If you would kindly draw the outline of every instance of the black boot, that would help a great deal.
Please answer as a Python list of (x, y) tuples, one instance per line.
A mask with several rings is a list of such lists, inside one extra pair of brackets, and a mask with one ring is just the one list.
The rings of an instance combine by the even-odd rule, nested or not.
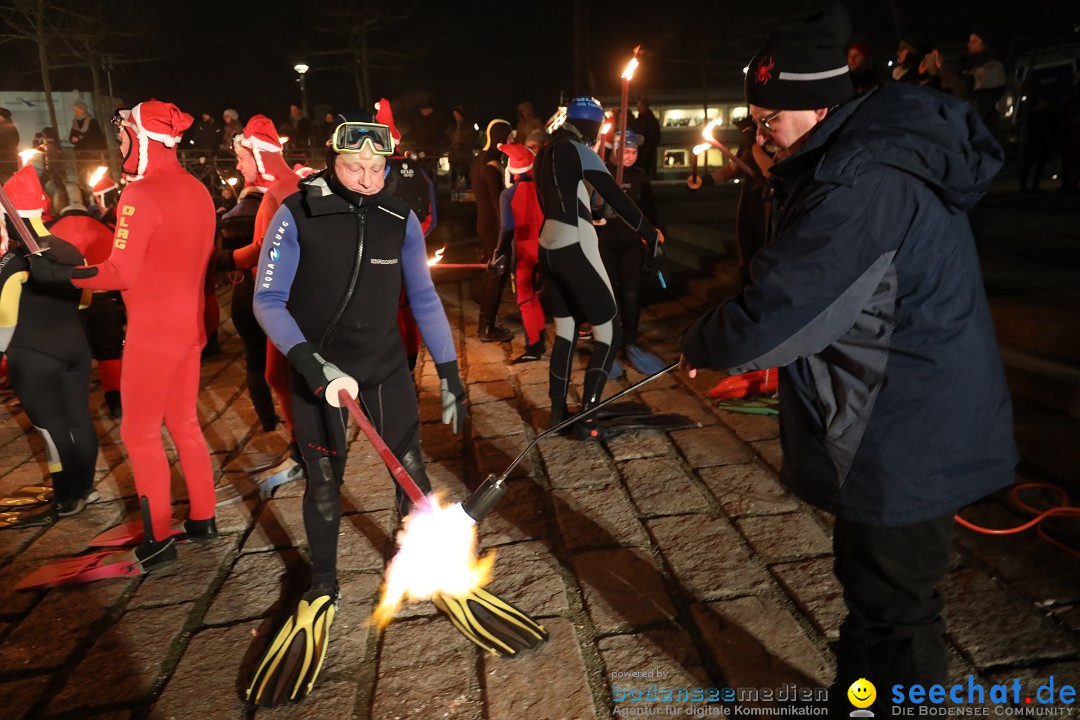
[(186, 539), (198, 543), (205, 543), (210, 542), (218, 538), (218, 530), (216, 524), (216, 518), (212, 517), (206, 520), (193, 520), (189, 519), (184, 521), (183, 528)]
[(119, 390), (109, 390), (104, 393), (105, 404), (111, 417), (119, 420), (122, 416), (122, 412), (121, 395)]
[(542, 337), (540, 340), (535, 343), (526, 345), (523, 354), (511, 361), (511, 364), (519, 364), (541, 360), (545, 351), (545, 343)]
[(481, 322), (479, 337), (482, 342), (510, 342), (514, 336), (513, 332), (506, 328), (493, 323), (487, 323)]

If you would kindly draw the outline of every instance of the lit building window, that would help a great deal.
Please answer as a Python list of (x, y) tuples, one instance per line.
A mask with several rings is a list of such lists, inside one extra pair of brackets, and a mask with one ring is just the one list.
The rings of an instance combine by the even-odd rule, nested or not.
[(732, 122), (744, 119), (748, 117), (749, 113), (747, 106), (736, 106), (732, 108), (730, 117)]
[(680, 168), (688, 166), (688, 161), (689, 151), (685, 149), (668, 149), (664, 151), (663, 160), (663, 168)]

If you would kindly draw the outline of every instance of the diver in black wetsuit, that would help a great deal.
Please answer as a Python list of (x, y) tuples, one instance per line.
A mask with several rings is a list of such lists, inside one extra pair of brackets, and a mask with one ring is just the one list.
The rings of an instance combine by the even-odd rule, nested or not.
[[(587, 409), (599, 402), (619, 344), (616, 304), (609, 279), (600, 256), (597, 237), (592, 221), (588, 183), (627, 224), (631, 230), (648, 243), (648, 254), (655, 254), (664, 237), (617, 185), (599, 157), (591, 148), (604, 118), (603, 109), (594, 98), (575, 98), (568, 107), (565, 122), (554, 134), (552, 143), (542, 151), (536, 162), (537, 190), (545, 218), (540, 235), (539, 261), (545, 284), (549, 310), (554, 315), (556, 335), (551, 355), (549, 382), (553, 425), (565, 419), (567, 412), (566, 400), (578, 323), (588, 321), (593, 329), (595, 345), (585, 376), (582, 409)], [(589, 436), (591, 430), (587, 421), (577, 428), (580, 437)]]
[[(65, 289), (44, 286), (29, 277), (25, 249), (7, 250), (0, 259), (0, 353), (6, 352), (12, 387), (27, 415), (44, 440), (48, 457), (48, 468), (53, 481), (55, 510), (59, 517), (76, 514), (97, 497), (93, 486), (99, 441), (89, 410), (90, 347), (78, 313), (83, 291), (69, 287)], [(84, 263), (82, 254), (72, 245), (48, 233), (41, 221), (41, 185), (30, 165), (12, 177), (4, 187), (22, 217), (9, 219), (0, 213), (0, 222), (26, 222), (40, 243), (57, 262), (78, 267)], [(2, 527), (51, 523), (52, 515), (35, 515), (28, 523), (7, 515)], [(16, 237), (13, 225), (7, 234)]]

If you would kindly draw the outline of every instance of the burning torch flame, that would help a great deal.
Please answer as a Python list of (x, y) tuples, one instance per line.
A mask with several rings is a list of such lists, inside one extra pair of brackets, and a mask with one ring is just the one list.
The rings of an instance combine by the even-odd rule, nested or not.
[(426, 502), (419, 505), (405, 518), (397, 539), (399, 551), (389, 563), (380, 601), (372, 615), (372, 621), (380, 630), (389, 623), (404, 600), (421, 601), (429, 599), (436, 593), (459, 596), (487, 584), (495, 558), (494, 551), (479, 559), (476, 552), (476, 522), (457, 504), (443, 505), (438, 497), (429, 497)]
[(226, 182), (230, 186), (234, 186), (236, 185), (238, 181), (236, 177), (229, 177)]
[(428, 260), (428, 267), (438, 264), (442, 260), (443, 254), (445, 250), (445, 246), (436, 251), (434, 258)]
[(704, 152), (711, 147), (709, 143), (705, 142), (697, 145), (693, 147), (693, 153), (695, 156), (699, 155)]
[(612, 128), (612, 122), (606, 122), (601, 126), (601, 130), (600, 135), (605, 136), (610, 132)]
[(621, 76), (621, 78), (628, 81), (632, 80), (633, 75), (634, 71), (639, 64), (639, 63), (636, 57), (632, 57), (628, 63), (625, 70)]
[(715, 127), (719, 122), (718, 119), (713, 119), (703, 128), (702, 135), (706, 141), (710, 141), (714, 140), (713, 131)]
[(31, 160), (34, 156), (43, 154), (40, 150), (34, 149), (28, 149), (19, 152), (18, 155), (21, 161), (21, 167), (24, 167), (31, 162)]
[(91, 175), (89, 179), (89, 186), (92, 190), (107, 172), (107, 167), (103, 166), (98, 166)]

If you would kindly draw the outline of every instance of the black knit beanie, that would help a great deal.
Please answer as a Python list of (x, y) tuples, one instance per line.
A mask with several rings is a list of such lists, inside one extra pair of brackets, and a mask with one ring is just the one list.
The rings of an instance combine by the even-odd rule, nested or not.
[(844, 7), (835, 2), (798, 22), (787, 25), (773, 33), (749, 63), (745, 81), (746, 102), (760, 107), (777, 110), (807, 110), (832, 107), (851, 99), (853, 92), (845, 51), (851, 32), (850, 20)]

